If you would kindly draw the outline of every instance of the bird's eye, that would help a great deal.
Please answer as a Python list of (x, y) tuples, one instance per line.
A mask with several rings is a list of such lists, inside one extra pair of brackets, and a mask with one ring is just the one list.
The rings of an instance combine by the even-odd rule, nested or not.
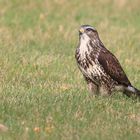
[(87, 31), (91, 31), (91, 29), (89, 28), (86, 29)]
[(85, 29), (88, 31), (95, 31), (93, 29), (89, 28)]

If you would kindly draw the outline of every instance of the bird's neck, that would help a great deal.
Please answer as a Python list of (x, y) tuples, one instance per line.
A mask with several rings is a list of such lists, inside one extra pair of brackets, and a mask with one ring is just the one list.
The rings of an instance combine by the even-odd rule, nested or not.
[(102, 42), (101, 43), (100, 39), (93, 39), (95, 38), (90, 39), (87, 35), (83, 35), (80, 39), (79, 46), (79, 52), (82, 59), (85, 59), (87, 54), (88, 55), (91, 53), (95, 53), (95, 55), (99, 53), (97, 52), (101, 52), (100, 51), (104, 46)]
[(88, 36), (84, 35), (80, 38), (79, 46), (79, 50), (80, 54), (83, 59), (85, 58), (85, 54), (89, 54), (90, 50), (92, 49), (90, 45), (89, 46), (90, 40), (90, 38)]

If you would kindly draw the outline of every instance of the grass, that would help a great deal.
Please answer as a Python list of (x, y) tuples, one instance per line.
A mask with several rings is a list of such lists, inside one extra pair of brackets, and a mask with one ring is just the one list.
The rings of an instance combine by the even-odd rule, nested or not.
[(103, 97), (99, 97), (92, 99), (88, 96), (87, 88), (82, 76), (77, 67), (74, 56), (75, 51), (78, 40), (78, 29), (81, 24), (90, 24), (96, 27), (102, 40), (108, 49), (112, 51), (118, 58), (133, 85), (140, 89), (140, 65), (139, 61), (140, 51), (140, 23), (139, 0), (113, 0), (96, 1), (90, 0), (87, 2), (79, 0), (73, 0), (69, 1), (63, 0), (19, 0), (14, 0), (10, 1), (6, 0), (0, 0), (0, 88), (0, 123), (8, 127), (8, 131), (0, 133), (0, 139), (5, 140), (43, 140), (47, 139), (52, 140), (58, 139), (67, 140), (88, 140), (92, 139), (103, 140), (119, 140), (138, 140), (140, 135), (140, 102), (124, 96), (120, 93), (107, 98)]

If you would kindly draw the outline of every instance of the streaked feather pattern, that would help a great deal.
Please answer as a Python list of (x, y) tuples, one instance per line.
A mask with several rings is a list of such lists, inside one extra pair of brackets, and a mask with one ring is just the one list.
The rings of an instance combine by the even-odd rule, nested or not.
[[(97, 30), (91, 26), (87, 25), (82, 25), (81, 28), (82, 28), (79, 33), (79, 44), (76, 50), (76, 54), (75, 55), (78, 65), (79, 68), (85, 78), (87, 82), (90, 86), (90, 89), (98, 89), (98, 91), (90, 91), (93, 92), (99, 92), (101, 91), (106, 93), (110, 95), (113, 91), (118, 90), (118, 89), (122, 91), (127, 95), (129, 94), (125, 93), (129, 91), (129, 92), (134, 93), (138, 95), (138, 90), (132, 86), (130, 82), (122, 68), (119, 62), (115, 56), (108, 50), (105, 47), (99, 38)], [(93, 87), (95, 88), (91, 88), (91, 84)]]

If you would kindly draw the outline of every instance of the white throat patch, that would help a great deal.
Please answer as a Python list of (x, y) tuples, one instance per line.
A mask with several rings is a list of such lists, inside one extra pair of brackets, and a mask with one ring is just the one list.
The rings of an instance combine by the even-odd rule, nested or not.
[[(89, 44), (90, 38), (84, 33), (83, 33), (80, 39), (80, 47), (79, 48), (81, 56), (84, 60), (85, 56), (85, 52), (87, 52), (87, 55), (89, 51), (88, 50), (87, 45)], [(90, 48), (90, 45), (89, 46)]]

